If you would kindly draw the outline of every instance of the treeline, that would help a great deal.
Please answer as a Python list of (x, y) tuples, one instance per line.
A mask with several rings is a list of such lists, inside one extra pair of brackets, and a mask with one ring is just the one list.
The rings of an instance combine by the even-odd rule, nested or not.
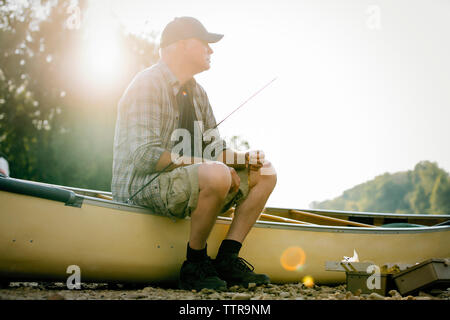
[(310, 206), (317, 209), (323, 209), (353, 211), (381, 212), (404, 213), (431, 214), (450, 214), (450, 176), (446, 171), (438, 167), (438, 164), (430, 161), (422, 161), (417, 164), (413, 170), (391, 174), (387, 173), (381, 175), (370, 181), (356, 186), (351, 189), (347, 190), (340, 196), (334, 199), (321, 202), (313, 202)]
[(134, 35), (125, 33), (123, 28), (118, 35), (123, 61), (116, 67), (121, 69), (120, 77), (104, 84), (90, 85), (93, 75), (87, 70), (79, 70), (86, 31), (84, 20), (87, 4), (86, 0), (48, 1), (26, 1), (0, 0), (0, 149), (7, 157), (12, 177), (75, 187), (110, 190), (114, 132), (117, 104), (123, 91), (137, 72), (155, 63), (159, 56), (151, 34)]

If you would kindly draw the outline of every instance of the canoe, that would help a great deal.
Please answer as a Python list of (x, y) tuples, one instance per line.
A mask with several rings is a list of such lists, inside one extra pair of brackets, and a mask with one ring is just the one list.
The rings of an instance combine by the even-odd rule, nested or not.
[[(171, 283), (177, 280), (181, 265), (184, 260), (190, 225), (189, 218), (175, 221), (143, 207), (111, 201), (111, 193), (46, 184), (11, 178), (0, 177), (0, 281), (66, 281), (72, 272), (67, 272), (69, 266), (79, 266), (81, 273), (81, 282), (122, 283)], [(266, 208), (245, 241), (240, 255), (255, 266), (255, 271), (268, 274), (273, 283), (298, 283), (306, 276), (311, 276), (316, 284), (335, 284), (345, 282), (345, 273), (325, 270), (326, 261), (341, 261), (344, 256), (352, 256), (355, 249), (361, 262), (370, 262), (379, 266), (386, 264), (414, 264), (430, 258), (450, 258), (450, 215), (433, 215), (351, 212), (307, 209), (297, 210), (286, 208)], [(231, 211), (217, 219), (208, 241), (208, 254), (214, 258), (221, 241), (225, 236), (232, 219)], [(408, 228), (398, 226), (405, 223)]]

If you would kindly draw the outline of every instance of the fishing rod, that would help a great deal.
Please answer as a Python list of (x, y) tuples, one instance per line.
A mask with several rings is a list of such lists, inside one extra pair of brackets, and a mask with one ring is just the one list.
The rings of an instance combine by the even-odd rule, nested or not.
[(226, 117), (212, 128), (213, 129), (217, 128), (217, 127), (234, 113), (237, 111), (249, 101), (258, 94), (262, 91), (277, 79), (276, 77), (273, 79), (260, 89), (251, 96), (238, 107), (233, 111)]
[[(212, 128), (212, 130), (216, 128), (228, 118), (242, 107), (258, 94), (266, 88), (277, 79), (276, 77), (273, 79), (257, 91), (240, 105), (221, 121)], [(127, 203), (130, 203), (132, 199), (146, 187), (163, 173), (166, 172), (167, 169), (175, 163), (171, 161), (167, 166), (157, 173), (157, 175), (155, 176), (129, 198), (127, 199)], [(182, 157), (180, 155), (175, 161), (175, 162)]]

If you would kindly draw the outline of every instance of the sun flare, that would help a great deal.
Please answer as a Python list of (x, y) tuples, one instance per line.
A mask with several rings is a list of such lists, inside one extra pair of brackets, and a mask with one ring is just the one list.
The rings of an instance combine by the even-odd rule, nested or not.
[(280, 262), (283, 268), (289, 271), (300, 271), (305, 262), (306, 257), (305, 253), (302, 248), (298, 247), (290, 247), (283, 251), (283, 252), (280, 258)]
[(118, 34), (117, 23), (108, 10), (105, 10), (105, 7), (101, 5), (101, 1), (92, 1), (85, 18), (82, 57), (82, 67), (91, 80), (106, 82), (113, 81), (117, 74), (118, 68), (121, 62), (121, 49)]
[(302, 280), (303, 285), (304, 285), (309, 288), (310, 288), (314, 287), (315, 283), (314, 284), (314, 279), (310, 276), (305, 276)]
[(86, 41), (84, 54), (85, 64), (94, 77), (99, 78), (106, 79), (114, 74), (114, 68), (120, 63), (119, 54), (119, 47), (114, 35), (107, 31), (103, 30), (96, 30)]

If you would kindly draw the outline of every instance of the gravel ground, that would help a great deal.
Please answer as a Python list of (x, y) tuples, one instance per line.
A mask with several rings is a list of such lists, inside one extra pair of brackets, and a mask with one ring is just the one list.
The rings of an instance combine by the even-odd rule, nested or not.
[(277, 300), (281, 299), (298, 300), (450, 300), (450, 287), (445, 290), (433, 290), (426, 292), (420, 292), (414, 296), (401, 296), (396, 290), (391, 290), (386, 297), (374, 293), (368, 294), (362, 294), (358, 292), (354, 294), (346, 290), (346, 285), (332, 286), (314, 286), (309, 288), (301, 283), (277, 285), (273, 284), (258, 286), (249, 285), (249, 288), (237, 287), (232, 287), (222, 292), (206, 289), (199, 291), (189, 291), (163, 287), (152, 286), (142, 287), (121, 285), (95, 284), (82, 284), (81, 290), (68, 290), (64, 283), (24, 282), (14, 282), (0, 289), (0, 300), (142, 300), (251, 300)]

